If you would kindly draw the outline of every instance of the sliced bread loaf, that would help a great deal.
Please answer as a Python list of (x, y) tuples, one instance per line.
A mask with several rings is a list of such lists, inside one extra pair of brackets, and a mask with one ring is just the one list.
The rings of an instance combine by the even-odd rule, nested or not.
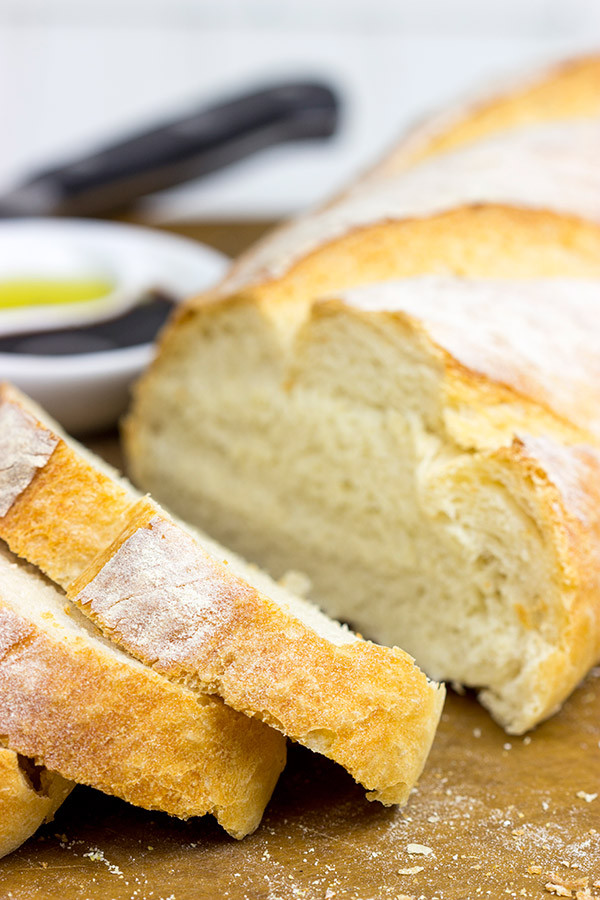
[(600, 368), (597, 355), (599, 283), (574, 280), (482, 281), (447, 278), (426, 278), (371, 286), (310, 303), (301, 324), (295, 327), (257, 294), (192, 308), (170, 332), (153, 373), (140, 386), (129, 439), (135, 474), (184, 516), (210, 525), (216, 534), (277, 574), (292, 566), (310, 574), (319, 604), (374, 639), (406, 647), (431, 676), (475, 686), (498, 721), (512, 732), (522, 732), (556, 709), (600, 654), (600, 566), (597, 550), (600, 534), (600, 390)]
[(235, 714), (216, 698), (198, 696), (180, 685), (173, 684), (111, 645), (53, 584), (0, 547), (0, 730), (7, 747), (78, 783), (84, 783), (148, 809), (158, 809), (183, 818), (210, 813), (235, 837), (242, 837), (257, 827), (286, 757), (279, 736), (248, 718)]
[[(198, 541), (146, 498), (125, 513), (126, 528), (68, 590), (78, 606), (121, 646), (179, 684), (183, 682), (203, 696), (217, 692), (232, 707), (265, 722), (307, 746), (341, 763), (376, 798), (385, 803), (404, 803), (425, 762), (441, 710), (444, 690), (429, 681), (402, 650), (382, 648), (364, 641), (203, 537)], [(7, 388), (2, 395), (0, 414), (20, 418), (22, 438), (11, 459), (22, 461), (21, 474), (27, 462), (21, 447), (34, 448), (38, 442), (54, 446), (51, 456), (29, 472), (29, 484), (23, 489), (24, 475), (19, 478), (20, 495), (6, 502), (7, 510), (0, 522), (0, 535), (20, 554), (57, 579), (64, 579), (64, 557), (70, 555), (71, 532), (79, 547), (79, 516), (75, 508), (80, 484), (96, 481), (98, 498), (108, 476), (53, 431), (50, 423), (33, 416), (18, 395)], [(57, 509), (66, 511), (50, 540)], [(8, 452), (0, 466), (6, 472), (11, 460)]]

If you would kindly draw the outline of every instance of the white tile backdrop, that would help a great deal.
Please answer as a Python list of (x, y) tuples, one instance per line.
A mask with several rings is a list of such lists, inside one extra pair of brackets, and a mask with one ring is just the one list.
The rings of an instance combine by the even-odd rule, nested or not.
[(278, 78), (319, 77), (330, 80), (344, 96), (345, 114), (339, 136), (333, 143), (276, 148), (209, 179), (168, 192), (151, 202), (151, 210), (159, 219), (283, 215), (315, 202), (345, 181), (377, 154), (414, 118), (461, 93), (490, 83), (503, 74), (585, 48), (600, 48), (600, 0), (289, 0), (0, 0), (0, 188), (38, 166), (93, 146), (97, 142), (222, 94)]

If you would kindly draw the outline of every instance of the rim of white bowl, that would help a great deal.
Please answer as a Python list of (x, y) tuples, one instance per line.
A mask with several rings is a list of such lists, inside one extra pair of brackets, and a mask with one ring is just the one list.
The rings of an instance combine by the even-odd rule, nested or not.
[(82, 375), (109, 373), (132, 367), (151, 359), (154, 354), (154, 343), (150, 342), (131, 347), (117, 348), (101, 351), (77, 354), (53, 355), (39, 355), (18, 353), (0, 354), (0, 364), (3, 380), (10, 380), (10, 373), (20, 376), (26, 375), (33, 379), (38, 371), (41, 375), (44, 370), (53, 375), (68, 374), (73, 375), (77, 374)]

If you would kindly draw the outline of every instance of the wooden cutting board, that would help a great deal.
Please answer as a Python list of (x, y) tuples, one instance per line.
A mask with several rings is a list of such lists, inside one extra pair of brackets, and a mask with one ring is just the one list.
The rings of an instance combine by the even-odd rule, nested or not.
[[(86, 788), (77, 788), (50, 825), (0, 864), (0, 900), (213, 900), (267, 900), (351, 898), (355, 900), (459, 900), (570, 897), (581, 900), (600, 895), (600, 795), (600, 730), (600, 669), (594, 671), (558, 715), (525, 738), (507, 738), (472, 697), (450, 693), (426, 771), (405, 810), (388, 809), (365, 800), (363, 791), (337, 766), (303, 748), (291, 747), (289, 761), (259, 830), (241, 843), (228, 838), (209, 817), (184, 823), (161, 814), (148, 813)], [(177, 229), (233, 253), (266, 227), (258, 223), (237, 226), (199, 226)], [(94, 441), (92, 448), (119, 466), (119, 450), (114, 436)]]
[(77, 788), (53, 822), (13, 855), (0, 862), (0, 897), (4, 900), (211, 900), (217, 898), (260, 900), (351, 898), (358, 900), (395, 900), (406, 897), (446, 900), (552, 898), (545, 884), (565, 885), (563, 896), (587, 898), (584, 885), (599, 882), (591, 895), (600, 896), (600, 797), (593, 796), (600, 791), (600, 673), (597, 669), (569, 701), (561, 713), (525, 738), (507, 738), (471, 696), (450, 695), (428, 766), (408, 806), (402, 811), (367, 802), (362, 791), (340, 767), (300, 747), (291, 747), (289, 762), (258, 832), (239, 843), (231, 839), (208, 817), (184, 823), (159, 814), (145, 812), (86, 788)]

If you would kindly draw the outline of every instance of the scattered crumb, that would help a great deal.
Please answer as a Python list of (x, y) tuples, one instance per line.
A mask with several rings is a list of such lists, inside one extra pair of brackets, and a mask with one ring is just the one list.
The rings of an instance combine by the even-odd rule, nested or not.
[(476, 738), (481, 738), (482, 734), (482, 732), (480, 728), (474, 728), (473, 731), (473, 736)]
[(401, 894), (396, 896), (395, 900), (416, 900), (415, 896), (413, 895), (412, 895)]
[(518, 827), (520, 828), (514, 829), (512, 831), (512, 835), (515, 836), (519, 836), (523, 835), (525, 830), (523, 827)]
[(588, 803), (592, 802), (598, 797), (598, 793), (587, 793), (582, 790), (576, 793), (577, 797), (584, 800)]
[(545, 888), (549, 893), (553, 893), (557, 896), (567, 897), (571, 897), (572, 895), (570, 890), (560, 885), (551, 882), (545, 883)]
[(440, 817), (439, 816), (434, 814), (434, 815), (429, 816), (427, 820), (430, 823), (436, 823), (440, 821)]
[(503, 749), (506, 751), (508, 751), (512, 749), (512, 744), (508, 742), (503, 744)]
[(556, 884), (570, 891), (578, 890), (583, 888), (587, 888), (588, 882), (588, 876), (578, 876), (574, 874), (562, 874), (550, 872), (549, 877), (552, 883)]
[(119, 867), (109, 862), (104, 855), (103, 851), (98, 848), (92, 848), (81, 855), (93, 861), (103, 862), (109, 871), (113, 874), (123, 877), (123, 874)]
[(527, 870), (529, 874), (538, 874), (538, 875), (542, 873), (542, 867), (536, 864), (534, 864), (529, 866)]
[(424, 866), (413, 866), (415, 867), (399, 869), (397, 874), (405, 875), (409, 875), (416, 874), (424, 870)]
[(415, 855), (424, 855), (428, 856), (433, 854), (433, 850), (429, 847), (424, 845), (418, 844), (408, 844), (406, 849), (407, 849), (408, 854)]

